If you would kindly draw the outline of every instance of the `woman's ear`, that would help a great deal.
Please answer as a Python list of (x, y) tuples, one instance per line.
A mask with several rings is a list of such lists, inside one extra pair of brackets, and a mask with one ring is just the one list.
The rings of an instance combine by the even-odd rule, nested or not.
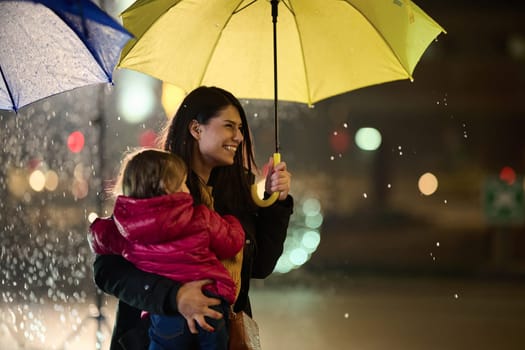
[(192, 136), (197, 140), (200, 140), (200, 136), (201, 130), (200, 123), (196, 120), (194, 119), (190, 122), (189, 127), (189, 131)]

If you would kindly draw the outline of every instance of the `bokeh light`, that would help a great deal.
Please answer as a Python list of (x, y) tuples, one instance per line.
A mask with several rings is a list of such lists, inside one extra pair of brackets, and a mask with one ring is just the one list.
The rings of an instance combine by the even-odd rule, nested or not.
[(308, 255), (306, 251), (300, 247), (293, 249), (289, 254), (289, 258), (291, 263), (296, 266), (300, 266), (304, 264), (308, 259)]
[(30, 174), (29, 179), (29, 184), (32, 189), (37, 192), (41, 192), (45, 187), (46, 179), (45, 174), (40, 170), (35, 170)]
[(124, 120), (132, 124), (140, 123), (146, 120), (152, 113), (154, 109), (156, 101), (155, 90), (155, 80), (147, 75), (129, 70), (127, 70), (122, 72), (121, 80), (118, 86), (118, 93), (117, 106), (120, 114)]
[(167, 118), (172, 118), (179, 107), (184, 98), (186, 94), (185, 94), (184, 90), (174, 85), (166, 83), (163, 83), (162, 88), (161, 102), (166, 114)]
[(420, 177), (418, 183), (418, 187), (421, 193), (428, 196), (434, 194), (436, 191), (438, 187), (438, 182), (437, 177), (433, 174), (429, 172), (427, 172)]
[(26, 193), (29, 188), (29, 185), (26, 171), (16, 168), (9, 168), (7, 175), (7, 183), (8, 189), (10, 193), (17, 197), (22, 197)]
[(320, 242), (320, 235), (318, 231), (311, 230), (304, 233), (304, 234), (301, 241), (302, 245), (310, 252), (312, 252), (316, 250)]
[(516, 180), (516, 174), (515, 170), (511, 167), (510, 166), (506, 166), (501, 169), (499, 176), (500, 180), (510, 185), (512, 185)]
[(71, 189), (71, 193), (72, 193), (75, 199), (82, 199), (86, 197), (88, 193), (89, 189), (88, 181), (76, 179), (73, 182)]
[(309, 216), (306, 216), (305, 221), (305, 225), (309, 228), (314, 229), (318, 228), (322, 225), (323, 219), (323, 215), (319, 213), (318, 214)]
[(90, 212), (88, 215), (88, 221), (89, 223), (93, 223), (95, 220), (95, 219), (99, 217), (96, 212)]
[(153, 130), (149, 129), (142, 132), (139, 136), (139, 145), (142, 147), (155, 147), (157, 138), (157, 135)]
[(377, 150), (380, 146), (382, 142), (382, 138), (381, 134), (377, 129), (369, 127), (365, 127), (358, 130), (355, 135), (355, 142), (358, 147), (363, 150), (368, 151), (372, 151)]
[(50, 170), (46, 172), (45, 177), (45, 189), (49, 191), (54, 191), (58, 187), (59, 179), (58, 175), (55, 171), (51, 170)]
[(333, 151), (337, 153), (343, 153), (348, 150), (348, 149), (350, 142), (350, 137), (349, 133), (347, 129), (340, 129), (338, 130), (333, 132), (330, 137), (330, 144)]
[(85, 172), (85, 168), (83, 164), (81, 163), (77, 163), (79, 164), (76, 164), (73, 171), (73, 175), (76, 180), (81, 181), (85, 180), (85, 175), (84, 177)]
[(321, 206), (319, 201), (315, 198), (308, 198), (303, 202), (302, 209), (303, 213), (307, 216), (314, 216), (319, 214), (321, 209)]
[(319, 230), (323, 221), (323, 216), (321, 210), (321, 204), (317, 198), (307, 197), (303, 201), (297, 200), (299, 210), (296, 211), (292, 217), (288, 228), (287, 237), (284, 244), (284, 251), (278, 261), (274, 271), (283, 274), (300, 267), (309, 260), (311, 256), (316, 250), (320, 243), (321, 237)]
[(69, 149), (72, 153), (77, 153), (81, 152), (83, 148), (85, 143), (85, 139), (83, 133), (79, 131), (73, 131), (68, 137), (67, 141), (67, 145)]

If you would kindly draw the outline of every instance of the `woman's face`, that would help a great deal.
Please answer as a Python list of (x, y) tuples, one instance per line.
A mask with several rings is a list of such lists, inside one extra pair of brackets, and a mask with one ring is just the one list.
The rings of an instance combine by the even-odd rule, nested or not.
[(238, 111), (235, 107), (230, 105), (220, 111), (216, 117), (209, 119), (208, 124), (199, 124), (197, 128), (198, 130), (197, 142), (200, 155), (198, 159), (202, 162), (201, 166), (211, 169), (217, 166), (232, 165), (234, 162), (234, 157), (237, 149), (241, 144), (243, 140), (243, 136), (241, 130), (242, 124), (240, 116)]

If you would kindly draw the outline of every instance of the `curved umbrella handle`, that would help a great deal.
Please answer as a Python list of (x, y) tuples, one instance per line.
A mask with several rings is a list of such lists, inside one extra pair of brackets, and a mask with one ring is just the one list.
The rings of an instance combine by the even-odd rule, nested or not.
[[(269, 198), (265, 200), (264, 199), (260, 199), (258, 194), (257, 191), (257, 186), (258, 185), (254, 184), (251, 187), (251, 192), (252, 198), (256, 205), (260, 207), (267, 207), (271, 205), (278, 199), (280, 194), (279, 192), (275, 192), (271, 194)], [(275, 165), (281, 162), (281, 160), (280, 153), (274, 153), (273, 156), (274, 165)]]

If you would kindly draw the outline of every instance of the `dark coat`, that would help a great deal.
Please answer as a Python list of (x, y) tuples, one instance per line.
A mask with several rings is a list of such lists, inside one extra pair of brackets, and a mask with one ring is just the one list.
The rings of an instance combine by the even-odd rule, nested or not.
[[(164, 277), (141, 271), (119, 255), (97, 255), (94, 264), (94, 276), (97, 286), (105, 292), (117, 297), (119, 301), (110, 350), (120, 350), (143, 349), (143, 344), (149, 342), (147, 331), (148, 324), (140, 318), (141, 309), (152, 313), (168, 315), (177, 313), (176, 297), (180, 284)], [(293, 209), (293, 200), (290, 195), (285, 201), (279, 201), (267, 208), (259, 208), (257, 213), (246, 215), (238, 218), (245, 230), (246, 238), (241, 276), (241, 289), (234, 307), (235, 312), (242, 310), (251, 316), (251, 308), (248, 295), (251, 278), (265, 278), (272, 273), (279, 257), (282, 253), (288, 225)]]

